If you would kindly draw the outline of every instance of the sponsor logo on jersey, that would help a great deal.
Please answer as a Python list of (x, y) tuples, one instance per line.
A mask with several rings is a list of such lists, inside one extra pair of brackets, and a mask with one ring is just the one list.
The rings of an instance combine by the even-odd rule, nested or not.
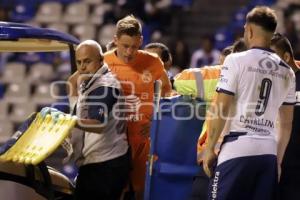
[(282, 74), (274, 71), (272, 70), (268, 70), (254, 67), (250, 66), (249, 68), (248, 66), (248, 72), (261, 73), (259, 74), (270, 75), (273, 77), (278, 78), (285, 80), (288, 80), (289, 79), (287, 75), (286, 74)]
[(276, 61), (273, 60), (268, 57), (264, 57), (266, 58), (262, 58), (261, 61), (260, 59), (258, 63), (260, 68), (264, 69), (268, 71), (276, 71), (280, 68), (279, 67), (276, 62)]
[(271, 128), (272, 128), (276, 127), (274, 126), (274, 122), (273, 121), (262, 118), (255, 118), (247, 117), (243, 115), (241, 115), (240, 118), (240, 122), (246, 124), (250, 125), (263, 126)]
[(218, 171), (216, 171), (215, 174), (213, 181), (211, 195), (212, 193), (212, 200), (216, 199), (217, 197), (218, 184), (219, 180), (220, 172)]

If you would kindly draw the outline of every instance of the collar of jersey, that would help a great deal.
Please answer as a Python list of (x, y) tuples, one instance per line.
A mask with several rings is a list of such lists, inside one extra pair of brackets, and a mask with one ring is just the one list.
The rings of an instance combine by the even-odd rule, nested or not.
[(253, 47), (250, 49), (258, 49), (266, 51), (273, 53), (275, 53), (272, 49), (268, 48), (260, 47)]
[(81, 85), (82, 91), (82, 92), (87, 90), (95, 81), (95, 80), (108, 72), (108, 66), (105, 62), (100, 69), (98, 69), (96, 73), (88, 80), (83, 82), (82, 87)]

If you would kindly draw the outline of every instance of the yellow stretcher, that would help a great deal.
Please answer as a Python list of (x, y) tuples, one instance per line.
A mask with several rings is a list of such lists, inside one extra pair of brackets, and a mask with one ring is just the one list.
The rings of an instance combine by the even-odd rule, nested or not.
[(51, 115), (47, 115), (44, 119), (39, 112), (36, 117), (29, 127), (13, 146), (0, 156), (0, 179), (10, 180), (21, 183), (34, 188), (38, 193), (49, 199), (56, 199), (65, 195), (72, 195), (73, 186), (71, 182), (63, 175), (53, 169), (46, 166), (44, 160), (54, 152), (69, 134), (71, 129), (73, 128), (76, 122), (76, 117), (74, 116), (61, 114), (58, 119), (52, 119)]

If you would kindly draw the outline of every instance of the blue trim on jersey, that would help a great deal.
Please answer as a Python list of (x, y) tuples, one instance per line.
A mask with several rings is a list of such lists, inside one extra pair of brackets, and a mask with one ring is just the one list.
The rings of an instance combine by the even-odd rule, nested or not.
[(279, 65), (284, 67), (288, 69), (292, 68), (287, 64), (281, 60), (279, 64)]
[(291, 102), (293, 103), (289, 102), (283, 102), (282, 105), (295, 105), (297, 103), (295, 102)]
[(231, 131), (229, 134), (224, 136), (222, 144), (229, 142), (230, 142), (234, 141), (238, 139), (238, 137), (243, 136), (247, 134), (247, 132), (235, 132)]
[(233, 96), (236, 94), (230, 91), (226, 90), (225, 90), (221, 88), (217, 88), (216, 91), (216, 92), (221, 93), (222, 93)]
[[(86, 101), (88, 105), (88, 119), (95, 119), (101, 122), (101, 123), (105, 122), (105, 117), (107, 117), (112, 110), (113, 109), (113, 105), (117, 102), (117, 98), (116, 95), (119, 96), (119, 90), (115, 88), (102, 86), (94, 90), (88, 94), (87, 101)], [(89, 105), (89, 103), (94, 103), (92, 104)]]
[(253, 47), (250, 49), (258, 49), (266, 51), (273, 53), (275, 53), (272, 49), (268, 48), (260, 47)]

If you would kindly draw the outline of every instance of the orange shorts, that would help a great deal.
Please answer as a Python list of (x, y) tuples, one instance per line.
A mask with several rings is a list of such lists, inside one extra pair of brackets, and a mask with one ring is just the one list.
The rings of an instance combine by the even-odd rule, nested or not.
[(129, 122), (128, 125), (128, 140), (131, 147), (132, 159), (132, 170), (130, 175), (131, 181), (134, 191), (144, 191), (146, 172), (146, 162), (147, 162), (150, 149), (150, 139), (149, 135), (150, 131), (150, 122), (148, 121), (140, 121), (136, 122)]

